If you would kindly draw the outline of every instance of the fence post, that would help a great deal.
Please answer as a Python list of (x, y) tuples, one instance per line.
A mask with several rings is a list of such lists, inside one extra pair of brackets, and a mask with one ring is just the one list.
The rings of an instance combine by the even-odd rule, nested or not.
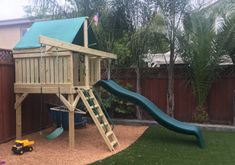
[(235, 127), (235, 89), (233, 92), (233, 124)]

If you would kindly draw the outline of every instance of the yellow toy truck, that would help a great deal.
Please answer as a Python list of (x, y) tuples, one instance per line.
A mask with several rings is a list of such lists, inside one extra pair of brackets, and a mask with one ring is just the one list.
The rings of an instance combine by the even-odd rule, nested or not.
[(27, 139), (25, 140), (16, 140), (15, 143), (12, 147), (12, 149), (11, 149), (14, 154), (21, 155), (25, 153), (23, 152), (29, 152), (33, 151), (33, 147), (31, 146), (35, 143), (34, 141), (30, 141)]

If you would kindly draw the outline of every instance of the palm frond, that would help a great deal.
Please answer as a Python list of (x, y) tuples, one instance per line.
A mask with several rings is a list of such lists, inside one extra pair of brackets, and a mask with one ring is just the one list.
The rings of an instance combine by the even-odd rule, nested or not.
[(191, 82), (199, 106), (203, 106), (206, 100), (212, 83), (216, 77), (216, 69), (219, 63), (221, 54), (221, 50), (217, 44), (215, 28), (215, 17), (206, 16), (202, 13), (198, 13), (188, 14), (184, 21), (184, 29), (183, 35), (179, 38), (180, 42), (180, 47), (179, 51), (184, 61), (188, 64), (188, 68)]

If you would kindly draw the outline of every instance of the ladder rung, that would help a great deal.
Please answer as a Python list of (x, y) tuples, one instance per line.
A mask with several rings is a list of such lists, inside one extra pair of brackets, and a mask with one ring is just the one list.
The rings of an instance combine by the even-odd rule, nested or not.
[(90, 93), (88, 93), (92, 90), (90, 88), (85, 90), (87, 91), (86, 92), (90, 95)]
[(102, 114), (98, 114), (100, 115), (95, 115), (96, 117), (97, 118), (105, 116)]
[(81, 89), (82, 92), (85, 93), (83, 92), (88, 92), (88, 89)]
[(92, 108), (90, 109), (99, 108), (99, 106), (98, 105), (94, 105), (90, 107)]
[(119, 142), (115, 141), (112, 141), (111, 144), (113, 146), (114, 146)]
[(83, 91), (82, 89), (82, 93), (84, 94), (85, 97), (91, 96), (90, 95), (89, 91), (84, 89)]
[(111, 131), (107, 132), (106, 135), (107, 137), (113, 134), (113, 132)]
[(103, 123), (99, 125), (102, 127), (107, 126), (109, 124), (107, 123)]
[(94, 97), (90, 96), (91, 97), (86, 97), (87, 100), (91, 100), (89, 99), (93, 100), (96, 99)]

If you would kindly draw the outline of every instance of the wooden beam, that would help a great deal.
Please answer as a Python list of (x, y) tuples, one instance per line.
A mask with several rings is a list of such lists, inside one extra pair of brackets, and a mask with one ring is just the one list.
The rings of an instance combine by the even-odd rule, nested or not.
[[(71, 56), (71, 51), (67, 51), (69, 50), (62, 52), (47, 52), (43, 53), (42, 57), (44, 58), (47, 57), (51, 57), (64, 56), (62, 57), (67, 56)], [(14, 59), (29, 58), (39, 58), (41, 57), (41, 53), (23, 53), (25, 54), (21, 53), (23, 54), (14, 54), (13, 57)]]
[(77, 105), (79, 100), (80, 100), (80, 95), (78, 93), (77, 95), (72, 105), (72, 106), (76, 108)]
[[(57, 96), (62, 102), (69, 110), (70, 111), (74, 111), (76, 108), (76, 106), (78, 102), (80, 99), (80, 95), (78, 94), (75, 99), (75, 101), (73, 97), (73, 100), (72, 104), (69, 100), (69, 97), (67, 102), (67, 99), (61, 94), (56, 93), (58, 94), (56, 94)], [(73, 96), (73, 94), (69, 94), (69, 96), (72, 95)]]
[(111, 61), (112, 60), (108, 59), (108, 68), (107, 79), (110, 80), (111, 76)]
[(86, 18), (84, 22), (83, 28), (84, 36), (84, 47), (87, 48), (88, 48), (88, 19)]
[(16, 139), (18, 139), (18, 140), (22, 138), (22, 115), (21, 117), (22, 113), (22, 109), (20, 104), (16, 110)]
[(67, 83), (69, 84), (41, 84), (37, 83), (31, 84), (15, 83), (14, 86), (14, 92), (17, 93), (47, 93), (47, 94), (51, 93), (55, 94), (60, 92), (62, 94), (69, 94), (76, 93), (76, 91), (72, 85), (73, 84)]
[(17, 106), (16, 111), (16, 139), (21, 139), (22, 137), (22, 110), (21, 105), (22, 101), (18, 100), (21, 98), (21, 94), (16, 94), (16, 102), (17, 102), (21, 103)]
[(76, 52), (85, 53), (83, 54), (93, 55), (101, 57), (108, 58), (117, 59), (117, 55), (110, 53), (93, 49), (84, 47), (77, 45), (68, 43), (54, 39), (48, 37), (42, 36), (39, 37), (39, 43), (47, 45), (57, 47), (69, 50)]
[(52, 50), (53, 46), (50, 46), (46, 45), (45, 51), (47, 52)]
[[(69, 111), (69, 147), (71, 148), (75, 148), (75, 133), (74, 118), (74, 111)], [(73, 104), (74, 102), (74, 96), (75, 95), (72, 94), (68, 95), (68, 99), (70, 104)]]
[(84, 62), (84, 67), (85, 65), (84, 72), (84, 84), (85, 86), (89, 86), (90, 84), (90, 80), (89, 82), (90, 78), (89, 75), (90, 77), (89, 72), (90, 74), (89, 70), (90, 66), (89, 68), (89, 59), (87, 55), (85, 55)]
[[(85, 55), (84, 63), (85, 67), (85, 72), (84, 70), (85, 75), (84, 79), (85, 83), (85, 86), (89, 86), (90, 84), (90, 73), (89, 69), (90, 69), (89, 63), (89, 59), (88, 55)], [(87, 18), (84, 22), (83, 30), (84, 34), (84, 48), (88, 48), (88, 21)]]
[(25, 93), (21, 94), (17, 94), (17, 98), (14, 106), (15, 109), (19, 108), (17, 107), (21, 105), (21, 104), (27, 96), (28, 94), (29, 93)]
[[(13, 50), (13, 54), (15, 55), (19, 55), (29, 53), (39, 53), (43, 52), (41, 53), (46, 53), (46, 46), (43, 47), (33, 48), (28, 49), (30, 48), (24, 49), (17, 49)], [(51, 51), (63, 52), (67, 50), (61, 48), (57, 48), (53, 47)]]
[(73, 81), (73, 85), (77, 86), (79, 81), (79, 74), (81, 73), (78, 73), (80, 65), (79, 64), (79, 57), (78, 53), (73, 53), (71, 60), (71, 66), (70, 70), (71, 68), (71, 73), (74, 73), (70, 76), (72, 76), (71, 80)]
[[(69, 110), (70, 111), (74, 111), (75, 108), (71, 105), (74, 103), (71, 103), (68, 101), (66, 99), (62, 94), (57, 94), (59, 93), (56, 94), (57, 96), (62, 102)], [(69, 96), (71, 95), (70, 93)]]
[(99, 57), (96, 62), (96, 81), (100, 80), (101, 78), (101, 60)]

